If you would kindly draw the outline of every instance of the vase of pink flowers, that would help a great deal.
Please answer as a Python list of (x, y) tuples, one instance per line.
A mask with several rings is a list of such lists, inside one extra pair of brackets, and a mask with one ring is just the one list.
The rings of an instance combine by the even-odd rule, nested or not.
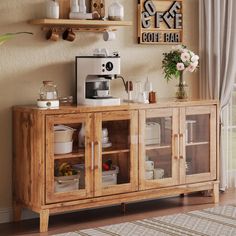
[(179, 81), (177, 87), (176, 98), (179, 99), (184, 100), (188, 98), (187, 90), (187, 86), (183, 78), (183, 73), (186, 71), (190, 72), (194, 72), (198, 67), (199, 63), (199, 56), (194, 53), (188, 49), (184, 45), (180, 45), (172, 49), (169, 53), (163, 53), (164, 57), (162, 62), (162, 66), (163, 70), (165, 76), (164, 77), (167, 81), (167, 82), (174, 78), (178, 79)]

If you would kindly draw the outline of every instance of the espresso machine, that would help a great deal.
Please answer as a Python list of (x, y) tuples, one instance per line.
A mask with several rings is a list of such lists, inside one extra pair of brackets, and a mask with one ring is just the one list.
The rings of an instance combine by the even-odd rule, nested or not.
[(120, 105), (120, 98), (112, 97), (110, 90), (110, 82), (117, 77), (120, 73), (120, 56), (115, 53), (111, 56), (103, 54), (96, 54), (92, 56), (76, 56), (76, 66), (77, 100), (77, 104), (99, 106)]

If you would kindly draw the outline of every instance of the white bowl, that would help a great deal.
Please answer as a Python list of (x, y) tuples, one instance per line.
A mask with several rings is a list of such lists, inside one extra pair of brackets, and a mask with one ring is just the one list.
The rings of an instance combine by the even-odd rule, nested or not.
[(109, 95), (109, 90), (97, 90), (97, 96), (101, 97), (105, 97)]
[(54, 154), (65, 154), (70, 153), (72, 152), (73, 142), (73, 141), (69, 142), (59, 142), (54, 143)]
[(72, 128), (67, 126), (61, 125), (57, 125), (59, 126), (54, 126), (54, 142), (58, 143), (62, 142), (63, 143), (70, 142), (72, 141), (72, 137), (75, 130)]

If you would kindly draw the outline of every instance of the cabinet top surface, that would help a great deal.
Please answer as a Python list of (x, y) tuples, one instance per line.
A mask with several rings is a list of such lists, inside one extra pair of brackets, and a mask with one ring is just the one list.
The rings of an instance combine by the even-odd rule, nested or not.
[(213, 105), (217, 105), (219, 101), (215, 100), (197, 100), (181, 101), (177, 101), (174, 99), (159, 99), (157, 103), (153, 104), (128, 103), (122, 103), (121, 105), (117, 106), (90, 106), (84, 105), (60, 106), (60, 108), (52, 109), (43, 109), (39, 108), (35, 105), (23, 105), (15, 106), (12, 108), (16, 111), (23, 111), (28, 112), (32, 111), (44, 114), (55, 114), (68, 113), (89, 112), (107, 112), (111, 111), (130, 110), (148, 109), (163, 108), (183, 107), (190, 106), (198, 106)]

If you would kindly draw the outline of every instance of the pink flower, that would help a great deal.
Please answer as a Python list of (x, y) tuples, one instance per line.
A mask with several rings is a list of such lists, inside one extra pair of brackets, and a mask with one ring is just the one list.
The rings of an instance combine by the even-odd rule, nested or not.
[(199, 63), (198, 59), (197, 61), (190, 63), (194, 66), (197, 67)]
[(193, 63), (198, 61), (199, 60), (199, 56), (197, 55), (193, 55), (191, 59), (191, 63), (192, 61)]
[(176, 65), (178, 71), (182, 71), (186, 68), (185, 67), (183, 63), (177, 63), (177, 67)]
[(187, 52), (183, 52), (181, 55), (181, 59), (184, 63), (185, 62), (190, 60), (190, 54)]
[(188, 71), (190, 72), (194, 72), (198, 64), (198, 61), (196, 65), (196, 63), (191, 63), (187, 68)]

